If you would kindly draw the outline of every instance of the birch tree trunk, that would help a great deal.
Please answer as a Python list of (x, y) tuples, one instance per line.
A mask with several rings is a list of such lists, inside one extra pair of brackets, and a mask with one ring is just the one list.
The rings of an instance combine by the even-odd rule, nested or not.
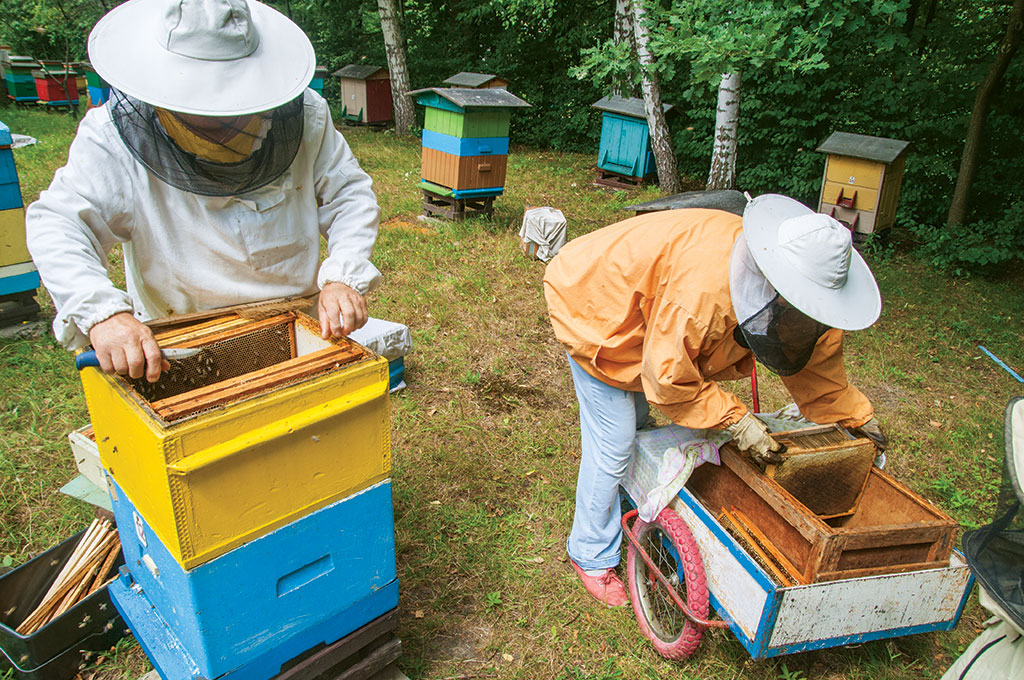
[(969, 124), (967, 135), (950, 210), (947, 219), (947, 225), (961, 224), (967, 214), (970, 191), (977, 168), (977, 157), (983, 134), (991, 97), (1006, 71), (1013, 56), (1021, 41), (1024, 28), (1024, 0), (1015, 0), (1011, 10), (1007, 32), (997, 48), (996, 57), (977, 93)]
[[(633, 38), (634, 32), (632, 18), (631, 0), (616, 0), (613, 35), (613, 39), (616, 44), (628, 43), (632, 52), (636, 52), (633, 48)], [(612, 95), (628, 98), (632, 96), (632, 86), (630, 82), (616, 79), (613, 85)]]
[(402, 34), (395, 0), (377, 0), (382, 32), (385, 44), (393, 102), (396, 134), (402, 136), (409, 135), (415, 123), (415, 113), (413, 99), (407, 94), (410, 90), (405, 45)]
[(710, 170), (706, 189), (710, 190), (734, 188), (736, 176), (737, 138), (741, 89), (741, 77), (739, 72), (723, 73), (718, 92), (718, 103), (716, 117), (714, 144)]
[(679, 193), (680, 185), (677, 166), (666, 121), (656, 74), (651, 67), (653, 63), (653, 58), (648, 48), (648, 36), (645, 20), (644, 0), (631, 0), (635, 44), (641, 69), (643, 97), (650, 133), (651, 144), (656, 163), (660, 188), (664, 195)]

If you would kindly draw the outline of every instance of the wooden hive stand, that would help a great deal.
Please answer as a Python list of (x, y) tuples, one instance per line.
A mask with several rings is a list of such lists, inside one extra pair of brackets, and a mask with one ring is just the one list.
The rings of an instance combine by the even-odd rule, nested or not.
[(644, 178), (620, 174), (601, 168), (596, 168), (597, 176), (593, 184), (600, 186), (605, 186), (617, 189), (633, 189), (641, 187), (645, 182)]
[(424, 216), (439, 216), (446, 219), (458, 222), (462, 221), (469, 217), (483, 216), (492, 217), (494, 209), (493, 204), (495, 196), (468, 198), (455, 198), (451, 196), (443, 196), (422, 188)]

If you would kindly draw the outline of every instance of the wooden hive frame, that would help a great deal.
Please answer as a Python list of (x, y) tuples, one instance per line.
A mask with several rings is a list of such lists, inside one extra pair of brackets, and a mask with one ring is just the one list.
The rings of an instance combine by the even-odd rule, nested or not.
[(796, 569), (802, 582), (811, 583), (943, 567), (948, 564), (958, 525), (945, 513), (878, 468), (872, 467), (857, 511), (849, 516), (824, 520), (815, 515), (776, 482), (762, 474), (730, 444), (720, 449), (722, 467), (705, 465), (696, 469), (686, 486), (716, 518), (724, 510), (739, 510)]

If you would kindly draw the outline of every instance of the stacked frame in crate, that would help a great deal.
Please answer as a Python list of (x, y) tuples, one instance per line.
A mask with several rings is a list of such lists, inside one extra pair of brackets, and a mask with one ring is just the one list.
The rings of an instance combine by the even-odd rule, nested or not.
[(277, 674), (285, 664), (313, 648), (332, 643), (398, 606), (391, 505), (388, 363), (348, 339), (322, 340), (317, 321), (296, 312), (255, 320), (229, 315), (156, 332), (156, 340), (165, 348), (198, 348), (198, 355), (174, 362), (156, 385), (105, 374), (91, 367), (80, 373), (128, 565), (110, 589), (114, 602), (163, 676), (264, 680)]
[(511, 115), (512, 110), (531, 106), (527, 102), (501, 88), (428, 88), (409, 92), (426, 108), (422, 144), (421, 188), (435, 195), (461, 199), (499, 196), (504, 191)]
[(35, 291), (40, 285), (40, 278), (32, 261), (26, 243), (24, 219), (25, 215), (17, 171), (14, 161), (12, 146), (13, 139), (9, 129), (4, 123), (0, 122), (0, 324), (24, 320), (32, 317), (40, 310), (34, 299)]

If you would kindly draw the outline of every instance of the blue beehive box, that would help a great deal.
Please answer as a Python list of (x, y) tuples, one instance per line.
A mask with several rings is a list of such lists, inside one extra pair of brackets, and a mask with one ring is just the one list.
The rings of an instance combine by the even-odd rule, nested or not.
[(394, 534), (390, 480), (386, 480), (313, 513), (186, 572), (161, 542), (113, 479), (109, 478), (113, 509), (121, 537), (126, 565), (119, 579), (110, 585), (111, 598), (157, 669), (167, 679), (200, 677), (239, 680), (265, 680), (279, 673), (282, 665), (318, 644), (330, 644), (397, 606), (398, 588), (395, 565)]
[(11, 148), (12, 136), (8, 126), (0, 121), (0, 210), (5, 210), (23, 207), (17, 173)]
[[(598, 162), (598, 167), (604, 170), (626, 176), (639, 179), (656, 172), (655, 160), (650, 144), (650, 134), (643, 99), (609, 96), (591, 105), (602, 112), (602, 126)], [(672, 109), (671, 105), (664, 105), (665, 113)]]

